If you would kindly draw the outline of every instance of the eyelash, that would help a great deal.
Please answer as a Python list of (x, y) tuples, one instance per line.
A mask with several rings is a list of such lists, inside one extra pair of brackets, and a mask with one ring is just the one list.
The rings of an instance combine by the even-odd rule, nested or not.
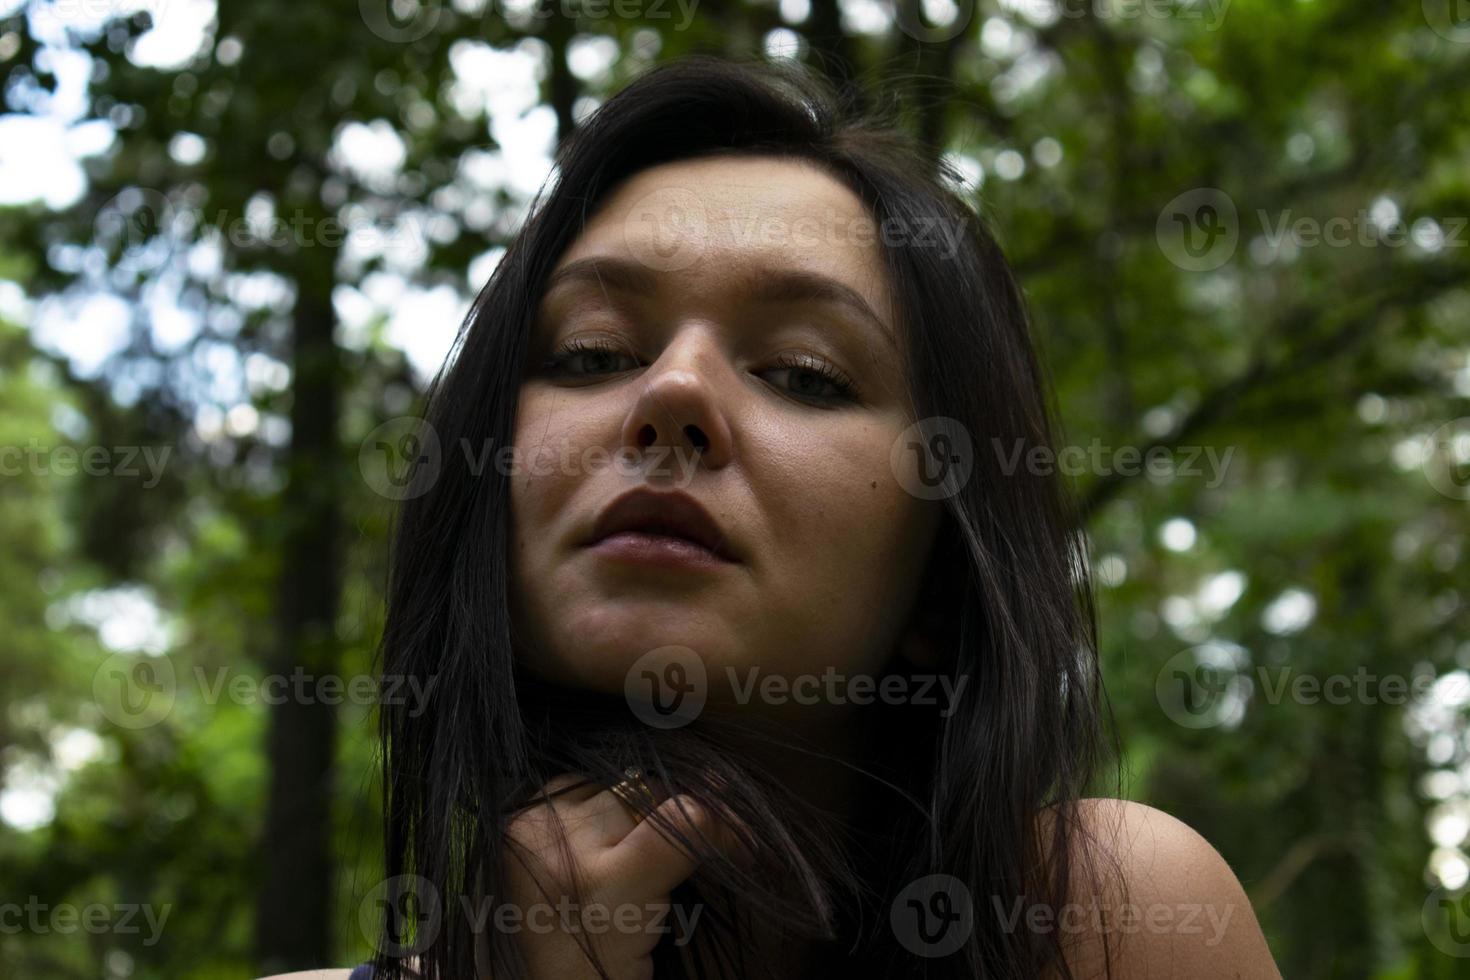
[[(857, 401), (860, 396), (857, 386), (850, 377), (834, 365), (802, 352), (784, 352), (776, 356), (776, 361), (768, 370), (792, 370), (810, 372), (836, 391), (831, 395), (803, 395), (785, 388), (785, 393), (808, 404), (842, 401)], [(582, 355), (597, 354), (632, 357), (628, 352), (611, 343), (580, 337), (576, 337), (562, 344), (544, 361), (543, 370), (549, 373), (565, 373), (569, 362)], [(573, 377), (587, 377), (596, 375), (572, 374)]]

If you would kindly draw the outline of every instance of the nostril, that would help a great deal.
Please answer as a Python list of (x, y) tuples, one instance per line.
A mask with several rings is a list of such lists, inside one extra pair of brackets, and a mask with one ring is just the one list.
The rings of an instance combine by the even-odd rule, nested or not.
[(684, 428), (684, 432), (696, 450), (702, 452), (708, 449), (709, 441), (706, 435), (696, 426), (691, 424)]
[(651, 424), (646, 424), (637, 432), (637, 441), (640, 448), (648, 448), (653, 444), (657, 437), (656, 431)]

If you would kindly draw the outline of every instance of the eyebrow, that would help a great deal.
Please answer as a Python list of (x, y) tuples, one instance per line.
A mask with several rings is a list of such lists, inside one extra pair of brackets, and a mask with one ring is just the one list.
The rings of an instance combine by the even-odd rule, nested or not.
[[(840, 281), (817, 272), (763, 266), (752, 271), (741, 284), (741, 293), (757, 303), (823, 303), (842, 307), (873, 327), (896, 352), (897, 345), (890, 330), (865, 299), (855, 290)], [(658, 292), (661, 279), (656, 272), (640, 263), (609, 257), (590, 257), (571, 262), (552, 274), (547, 281), (545, 296), (562, 285), (579, 284), (596, 285), (605, 293), (609, 290), (648, 295)]]

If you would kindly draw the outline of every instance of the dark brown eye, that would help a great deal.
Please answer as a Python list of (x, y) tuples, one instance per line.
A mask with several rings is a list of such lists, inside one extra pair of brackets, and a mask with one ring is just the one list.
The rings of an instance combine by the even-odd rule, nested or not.
[(637, 361), (632, 355), (608, 343), (580, 338), (575, 338), (556, 350), (547, 360), (544, 367), (548, 372), (568, 377), (581, 378), (620, 373), (637, 367)]
[(761, 373), (764, 378), (777, 377), (771, 383), (779, 389), (798, 399), (815, 403), (828, 403), (856, 400), (857, 394), (855, 386), (847, 376), (834, 366), (814, 357), (798, 353), (782, 354), (776, 366)]

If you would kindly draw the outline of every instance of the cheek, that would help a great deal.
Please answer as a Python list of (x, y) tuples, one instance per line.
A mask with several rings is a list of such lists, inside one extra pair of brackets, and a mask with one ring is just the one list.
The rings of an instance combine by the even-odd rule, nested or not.
[(568, 515), (568, 505), (578, 488), (607, 462), (607, 422), (596, 413), (568, 406), (564, 394), (526, 388), (522, 391), (518, 404), (510, 477), (513, 526), (526, 537), (548, 533), (558, 518)]
[(512, 562), (512, 573), (516, 590), (535, 600), (536, 585), (543, 582), (548, 569), (546, 560), (554, 543), (568, 532), (563, 523), (572, 511), (577, 490), (585, 476), (575, 464), (587, 443), (585, 433), (579, 431), (577, 414), (563, 410), (554, 394), (522, 391), (518, 406), (513, 451), (509, 456)]
[(785, 620), (802, 635), (792, 641), (793, 648), (821, 649), (838, 663), (857, 658), (874, 664), (897, 636), (914, 595), (939, 515), (937, 506), (908, 494), (890, 466), (890, 450), (907, 423), (898, 417), (878, 423), (827, 429), (820, 440), (791, 438), (771, 461), (767, 476), (772, 484), (759, 489), (773, 507), (772, 573), (779, 583), (771, 595), (789, 606)]
[(905, 427), (896, 419), (793, 432), (769, 450), (765, 467), (767, 486), (758, 488), (770, 503), (779, 540), (800, 540), (799, 547), (820, 546), (823, 552), (840, 553), (849, 550), (890, 557), (914, 541), (908, 526), (921, 523), (924, 502), (907, 493), (890, 465), (890, 451)]

